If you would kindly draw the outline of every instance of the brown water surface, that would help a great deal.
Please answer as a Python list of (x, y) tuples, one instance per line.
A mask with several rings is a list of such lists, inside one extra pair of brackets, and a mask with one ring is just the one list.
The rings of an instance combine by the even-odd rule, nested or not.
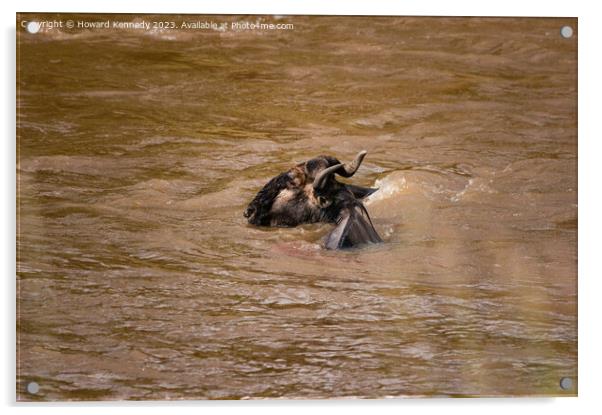
[[(559, 27), (568, 24), (576, 31), (576, 19), (169, 16), (170, 20), (256, 21), (294, 23), (294, 30), (225, 31), (51, 30), (36, 34), (18, 32), (18, 341), (17, 384), (19, 400), (385, 397), (389, 396), (542, 395), (577, 394), (558, 388), (561, 376), (577, 377), (577, 315), (576, 38), (562, 39)], [(346, 162), (364, 148), (370, 153), (352, 183), (381, 187), (366, 204), (384, 244), (351, 251), (325, 251), (319, 245), (331, 225), (310, 225), (292, 229), (262, 229), (248, 226), (241, 213), (260, 187), (274, 175), (319, 154), (331, 154)], [(38, 395), (25, 394), (25, 385), (33, 380), (41, 386)], [(131, 19), (135, 16), (79, 16), (74, 19)]]

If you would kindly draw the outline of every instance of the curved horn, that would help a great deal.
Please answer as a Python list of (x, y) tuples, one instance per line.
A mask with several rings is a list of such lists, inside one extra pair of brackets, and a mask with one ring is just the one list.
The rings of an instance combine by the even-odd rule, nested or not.
[(313, 184), (313, 188), (317, 190), (317, 189), (321, 189), (325, 184), (328, 177), (339, 170), (340, 169), (344, 167), (344, 165), (342, 164), (338, 164), (333, 166), (332, 166), (325, 169), (319, 172), (315, 178)]
[(342, 170), (337, 173), (345, 178), (353, 176), (360, 166), (363, 160), (367, 153), (364, 149), (363, 151), (359, 152), (353, 162), (348, 164), (344, 164)]

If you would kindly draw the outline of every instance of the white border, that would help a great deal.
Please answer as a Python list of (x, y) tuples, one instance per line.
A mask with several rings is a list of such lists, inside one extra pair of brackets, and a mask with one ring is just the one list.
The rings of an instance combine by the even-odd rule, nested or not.
[(405, 15), (470, 16), (553, 16), (574, 17), (577, 11), (583, 9), (574, 1), (560, 1), (556, 0), (542, 1), (506, 0), (502, 2), (489, 2), (460, 0), (452, 1), (434, 1), (394, 2), (384, 0), (306, 0), (302, 1), (288, 0), (273, 1), (267, 0), (241, 1), (208, 1), (191, 3), (185, 0), (172, 0), (150, 4), (142, 2), (126, 2), (122, 0), (108, 0), (96, 3), (59, 0), (48, 2), (29, 0), (21, 0), (18, 6), (19, 11), (42, 12), (97, 12), (148, 13), (249, 14), (333, 14), (356, 15), (388, 15), (392, 14)]
[[(126, 2), (122, 0), (107, 0), (93, 4), (89, 2), (57, 0), (51, 2), (24, 0), (15, 5), (2, 4), (2, 77), (4, 93), (1, 113), (4, 129), (1, 176), (3, 187), (2, 217), (4, 224), (0, 250), (4, 272), (2, 316), (3, 334), (0, 344), (3, 368), (0, 386), (1, 402), (9, 414), (18, 412), (26, 414), (41, 411), (47, 414), (79, 414), (83, 412), (101, 414), (117, 409), (136, 414), (164, 414), (168, 407), (183, 413), (243, 411), (253, 413), (299, 413), (339, 410), (360, 414), (373, 409), (387, 413), (399, 413), (405, 410), (418, 410), (428, 413), (505, 414), (509, 411), (545, 411), (545, 415), (596, 412), (600, 409), (599, 399), (602, 375), (599, 355), (602, 350), (599, 318), (602, 314), (600, 304), (602, 274), (598, 261), (600, 246), (598, 236), (602, 231), (598, 217), (602, 212), (600, 204), (600, 179), (598, 159), (602, 136), (599, 122), (602, 92), (599, 78), (602, 74), (601, 56), (602, 44), (602, 16), (597, 12), (594, 1), (546, 1), (504, 0), (496, 2), (459, 0), (396, 2), (383, 0), (305, 1), (227, 1), (199, 2), (171, 0), (151, 5), (145, 2)], [(367, 401), (292, 401), (140, 403), (23, 405), (14, 403), (15, 393), (14, 297), (15, 247), (15, 47), (15, 15), (16, 11), (47, 12), (99, 12), (257, 14), (434, 15), (478, 16), (567, 16), (579, 18), (579, 326), (579, 398), (539, 399), (522, 398), (506, 399)]]

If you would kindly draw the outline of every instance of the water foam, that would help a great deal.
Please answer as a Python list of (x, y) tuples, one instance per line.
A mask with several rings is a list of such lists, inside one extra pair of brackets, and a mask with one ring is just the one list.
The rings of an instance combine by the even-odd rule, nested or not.
[(380, 189), (365, 200), (365, 204), (368, 205), (375, 202), (391, 198), (393, 196), (406, 190), (408, 186), (405, 176), (401, 175), (391, 174), (381, 179), (377, 179), (374, 184), (374, 187)]

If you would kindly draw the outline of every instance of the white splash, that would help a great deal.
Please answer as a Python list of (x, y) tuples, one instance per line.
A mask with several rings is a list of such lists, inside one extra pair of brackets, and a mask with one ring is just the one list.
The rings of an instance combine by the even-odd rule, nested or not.
[(399, 177), (395, 175), (393, 177), (390, 175), (380, 179), (376, 179), (374, 186), (380, 190), (371, 195), (365, 200), (365, 204), (369, 205), (374, 202), (390, 198), (394, 195), (402, 192), (407, 189), (407, 182), (404, 176)]

